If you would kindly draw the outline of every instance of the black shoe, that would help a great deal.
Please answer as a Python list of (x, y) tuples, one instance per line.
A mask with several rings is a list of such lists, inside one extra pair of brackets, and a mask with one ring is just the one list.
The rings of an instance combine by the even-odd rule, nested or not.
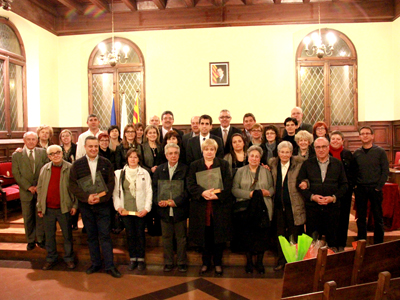
[(215, 266), (215, 275), (218, 276), (222, 276), (223, 274), (222, 266)]
[(265, 274), (265, 269), (263, 265), (262, 264), (258, 264), (257, 263), (256, 268), (259, 274)]
[(112, 277), (116, 278), (120, 278), (122, 276), (121, 274), (116, 267), (112, 267), (111, 269), (107, 270), (106, 271), (108, 275), (109, 273)]
[(86, 270), (86, 274), (90, 275), (90, 274), (98, 272), (101, 268), (101, 266), (98, 266), (92, 265)]
[(43, 242), (37, 242), (37, 244), (40, 248), (45, 249), (45, 241), (41, 241)]
[(28, 243), (27, 246), (27, 250), (29, 251), (35, 249), (36, 245), (36, 243), (34, 242), (30, 242), (32, 243)]
[(86, 234), (87, 232), (86, 233), (86, 228), (84, 226), (82, 229), (82, 233)]
[(183, 265), (178, 265), (178, 271), (183, 273), (187, 272), (188, 268), (189, 267), (185, 264), (181, 264)]
[(72, 228), (73, 231), (77, 231), (78, 230), (78, 226), (77, 225), (73, 225)]
[(164, 267), (163, 271), (166, 272), (171, 272), (173, 270), (174, 266), (173, 264), (166, 264)]
[(250, 274), (253, 273), (253, 268), (254, 268), (253, 264), (247, 264), (245, 268), (246, 273)]
[(142, 271), (146, 269), (146, 265), (144, 261), (138, 261), (138, 267), (137, 267), (139, 271)]
[(202, 266), (199, 272), (199, 275), (203, 275), (204, 274), (208, 271), (209, 271), (209, 266), (205, 265), (202, 265)]
[(274, 271), (279, 271), (283, 269), (284, 269), (285, 265), (278, 265), (272, 269), (274, 269)]
[(128, 266), (128, 270), (132, 271), (133, 270), (138, 267), (138, 262), (136, 261), (130, 261)]
[(53, 268), (57, 263), (57, 261), (53, 261), (55, 262), (47, 262), (43, 265), (42, 270), (49, 270)]

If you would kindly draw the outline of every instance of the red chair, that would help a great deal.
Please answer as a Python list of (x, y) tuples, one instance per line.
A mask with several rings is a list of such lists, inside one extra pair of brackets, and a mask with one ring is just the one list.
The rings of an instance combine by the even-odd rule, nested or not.
[(0, 190), (3, 206), (4, 222), (7, 222), (7, 202), (20, 199), (19, 186), (17, 185), (12, 173), (12, 162), (7, 162), (5, 163), (0, 163)]
[(391, 168), (400, 169), (400, 152), (396, 152), (396, 154), (395, 159), (393, 164), (390, 164), (390, 166)]

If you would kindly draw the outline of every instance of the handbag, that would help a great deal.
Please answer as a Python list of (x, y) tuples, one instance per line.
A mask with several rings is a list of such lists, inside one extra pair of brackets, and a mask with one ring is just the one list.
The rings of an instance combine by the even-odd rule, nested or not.
[[(250, 200), (252, 199), (245, 199), (247, 200), (239, 201), (235, 202), (233, 206), (233, 211), (234, 213), (238, 213), (246, 211), (250, 203)], [(257, 169), (254, 180), (251, 186), (250, 185), (250, 190), (254, 190), (254, 188), (258, 180), (260, 169), (260, 165)]]

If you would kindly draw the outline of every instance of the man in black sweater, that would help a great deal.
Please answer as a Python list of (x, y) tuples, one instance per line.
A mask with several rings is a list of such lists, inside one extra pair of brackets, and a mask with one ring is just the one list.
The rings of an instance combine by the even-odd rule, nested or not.
[(306, 181), (309, 188), (300, 190), (305, 199), (306, 209), (306, 234), (312, 236), (315, 232), (320, 236), (325, 235), (329, 247), (337, 247), (336, 238), (337, 229), (340, 210), (340, 200), (345, 193), (348, 187), (344, 167), (340, 160), (329, 156), (329, 142), (324, 136), (315, 140), (314, 145), (316, 153), (316, 157), (312, 157), (304, 162), (300, 170), (297, 180), (298, 185)]
[(366, 221), (367, 215), (367, 204), (369, 199), (374, 219), (374, 244), (382, 243), (384, 238), (382, 204), (383, 196), (382, 189), (389, 175), (389, 165), (386, 153), (382, 148), (373, 144), (374, 136), (374, 132), (372, 128), (367, 126), (362, 126), (359, 131), (360, 139), (362, 143), (362, 147), (356, 150), (353, 154), (356, 168), (356, 175), (355, 198), (358, 217), (357, 221), (358, 233), (358, 240), (362, 239), (366, 239), (367, 235)]

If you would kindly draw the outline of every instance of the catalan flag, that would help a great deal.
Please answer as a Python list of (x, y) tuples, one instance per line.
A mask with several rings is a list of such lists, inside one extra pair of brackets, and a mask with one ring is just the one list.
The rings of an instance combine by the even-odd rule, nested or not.
[(218, 84), (217, 78), (219, 77), (217, 71), (217, 67), (216, 65), (212, 65), (212, 83), (216, 84), (217, 82)]
[(133, 124), (139, 123), (140, 122), (139, 107), (139, 102), (138, 93), (136, 93), (136, 97), (134, 105), (133, 114)]

